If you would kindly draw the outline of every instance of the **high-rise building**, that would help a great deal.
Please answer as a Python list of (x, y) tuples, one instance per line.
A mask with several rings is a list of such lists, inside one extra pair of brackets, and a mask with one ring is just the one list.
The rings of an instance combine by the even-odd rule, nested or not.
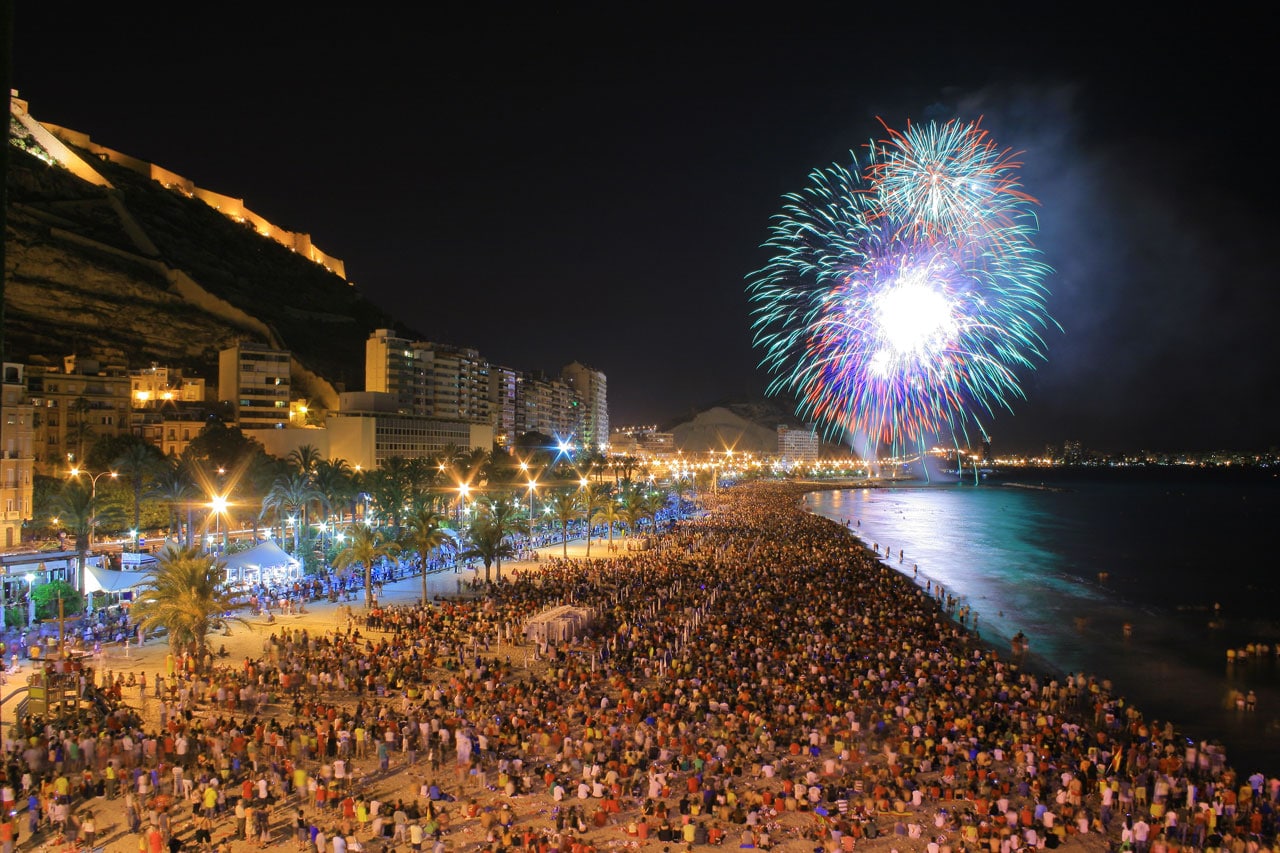
[(288, 423), (291, 382), (291, 353), (275, 349), (268, 345), (249, 342), (241, 342), (220, 352), (219, 367), (219, 400), (230, 403), (235, 421), (242, 430), (282, 428)]
[(0, 511), (0, 544), (7, 548), (21, 544), (23, 522), (32, 516), (34, 458), (34, 409), (28, 399), (23, 365), (6, 362), (3, 367), (2, 405), (0, 409)]
[(430, 342), (421, 342), (414, 345), (415, 349), (422, 353), (427, 374), (429, 408), (424, 414), (442, 420), (486, 424), (491, 424), (489, 401), (489, 364), (477, 351), (470, 348)]
[(561, 377), (571, 388), (578, 411), (577, 424), (577, 441), (584, 449), (601, 450), (607, 448), (610, 433), (607, 400), (607, 381), (604, 373), (575, 361), (561, 370)]
[(792, 428), (785, 425), (778, 425), (778, 451), (783, 465), (819, 460), (820, 440), (814, 424), (810, 424), (800, 429)]
[(509, 451), (518, 436), (516, 425), (517, 413), (518, 371), (512, 368), (491, 364), (489, 374), (489, 402), (494, 430), (495, 444)]
[(430, 406), (425, 352), (417, 349), (411, 340), (396, 336), (390, 329), (378, 329), (366, 341), (365, 382), (365, 391), (391, 394), (395, 400), (398, 410), (407, 414), (427, 415)]
[(1079, 464), (1084, 461), (1084, 456), (1080, 440), (1066, 440), (1063, 446), (1063, 462), (1068, 465)]
[(535, 432), (557, 439), (569, 440), (577, 429), (575, 410), (572, 404), (572, 391), (567, 382), (547, 376), (540, 372), (522, 372), (517, 377), (516, 420), (516, 435)]
[(397, 402), (397, 410), (405, 414), (472, 423), (492, 424), (490, 370), (488, 362), (474, 349), (432, 342), (414, 341), (394, 335), (390, 329), (375, 330), (366, 343), (365, 391), (391, 394)]
[(491, 364), (475, 349), (436, 342), (416, 341), (395, 335), (391, 330), (379, 329), (370, 336), (366, 346), (365, 391), (392, 395), (399, 413), (449, 422), (483, 424), (491, 427), (496, 443), (509, 449), (524, 432), (540, 432), (585, 447), (607, 447), (608, 423), (605, 375), (577, 363), (567, 366), (558, 379), (538, 372)]

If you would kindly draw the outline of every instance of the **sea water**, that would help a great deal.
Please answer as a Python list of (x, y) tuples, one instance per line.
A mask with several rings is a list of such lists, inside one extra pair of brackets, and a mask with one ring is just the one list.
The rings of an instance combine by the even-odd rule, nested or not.
[[(806, 499), (810, 509), (847, 526), (891, 567), (970, 608), (980, 636), (1010, 658), (1018, 656), (1010, 641), (1020, 631), (1029, 641), (1022, 663), (1057, 673), (1081, 672), (1111, 681), (1114, 692), (1143, 711), (1148, 720), (1171, 721), (1180, 733), (1197, 741), (1218, 741), (1227, 748), (1228, 762), (1239, 770), (1280, 775), (1280, 598), (1280, 575), (1274, 569), (1275, 532), (1280, 523), (1280, 479), (1270, 471), (1156, 470), (1013, 473), (977, 484), (952, 482), (814, 492)], [(1229, 661), (1228, 652), (1250, 644), (1270, 646), (1270, 651)], [(1256, 711), (1240, 710), (1236, 699), (1253, 690), (1257, 697)]]

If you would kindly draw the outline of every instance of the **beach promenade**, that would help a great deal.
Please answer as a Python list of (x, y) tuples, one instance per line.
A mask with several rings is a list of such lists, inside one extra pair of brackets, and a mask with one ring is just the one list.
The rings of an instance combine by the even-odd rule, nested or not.
[[(147, 675), (148, 688), (124, 687), (118, 725), (66, 734), (62, 763), (68, 787), (103, 777), (118, 762), (119, 796), (74, 798), (64, 822), (69, 830), (90, 814), (95, 844), (109, 850), (293, 848), (329, 852), (429, 849), (434, 853), (594, 853), (612, 849), (684, 850), (715, 846), (800, 853), (1006, 851), (1058, 847), (1102, 851), (1127, 845), (1142, 853), (1223, 847), (1241, 853), (1270, 849), (1280, 780), (1251, 780), (1177, 742), (1162, 724), (1119, 702), (1092, 676), (1045, 681), (979, 643), (908, 579), (881, 564), (841, 526), (800, 510), (801, 485), (759, 484), (722, 492), (702, 518), (687, 521), (643, 551), (614, 550), (595, 540), (589, 561), (583, 543), (543, 548), (537, 562), (503, 564), (504, 583), (481, 594), (468, 588), (475, 576), (450, 572), (428, 576), (428, 606), (420, 607), (422, 579), (413, 576), (382, 588), (377, 630), (363, 624), (363, 602), (312, 603), (303, 614), (251, 620), (209, 640), (229, 652), (211, 677), (174, 676), (166, 701), (154, 697), (155, 675), (170, 670), (169, 647), (159, 643), (110, 652), (100, 664), (114, 676)], [(589, 633), (557, 645), (520, 641), (533, 616), (566, 603), (594, 614)], [(44, 742), (36, 749), (11, 744), (34, 778), (58, 779)], [(15, 808), (24, 846), (31, 841), (22, 791)], [(34, 843), (53, 845), (54, 829), (44, 827)]]

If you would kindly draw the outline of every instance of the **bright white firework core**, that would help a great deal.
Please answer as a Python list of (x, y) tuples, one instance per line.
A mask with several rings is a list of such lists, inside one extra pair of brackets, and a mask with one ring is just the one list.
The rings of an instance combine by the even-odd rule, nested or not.
[(889, 357), (921, 356), (944, 347), (954, 333), (955, 325), (950, 305), (945, 295), (929, 283), (927, 273), (905, 273), (894, 286), (880, 295), (876, 302), (876, 316), (880, 338), (892, 352)]

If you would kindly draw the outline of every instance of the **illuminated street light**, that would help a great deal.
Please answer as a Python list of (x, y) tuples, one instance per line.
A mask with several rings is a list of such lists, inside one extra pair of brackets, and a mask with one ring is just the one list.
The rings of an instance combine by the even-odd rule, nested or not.
[(223, 541), (224, 551), (227, 545), (227, 540), (221, 529), (220, 521), (222, 516), (227, 512), (228, 504), (228, 500), (226, 495), (212, 495), (209, 506), (215, 518), (215, 540), (220, 537)]
[(458, 484), (459, 499), (458, 502), (458, 508), (455, 519), (456, 523), (461, 524), (462, 511), (466, 503), (470, 490), (470, 483), (462, 482)]
[(96, 488), (98, 480), (104, 476), (108, 476), (112, 479), (116, 479), (119, 475), (114, 471), (103, 471), (95, 475), (76, 467), (72, 467), (69, 472), (72, 477), (79, 477), (83, 475), (89, 479), (91, 483), (90, 510), (88, 537), (88, 546), (91, 551), (93, 541), (94, 529), (96, 525)]

